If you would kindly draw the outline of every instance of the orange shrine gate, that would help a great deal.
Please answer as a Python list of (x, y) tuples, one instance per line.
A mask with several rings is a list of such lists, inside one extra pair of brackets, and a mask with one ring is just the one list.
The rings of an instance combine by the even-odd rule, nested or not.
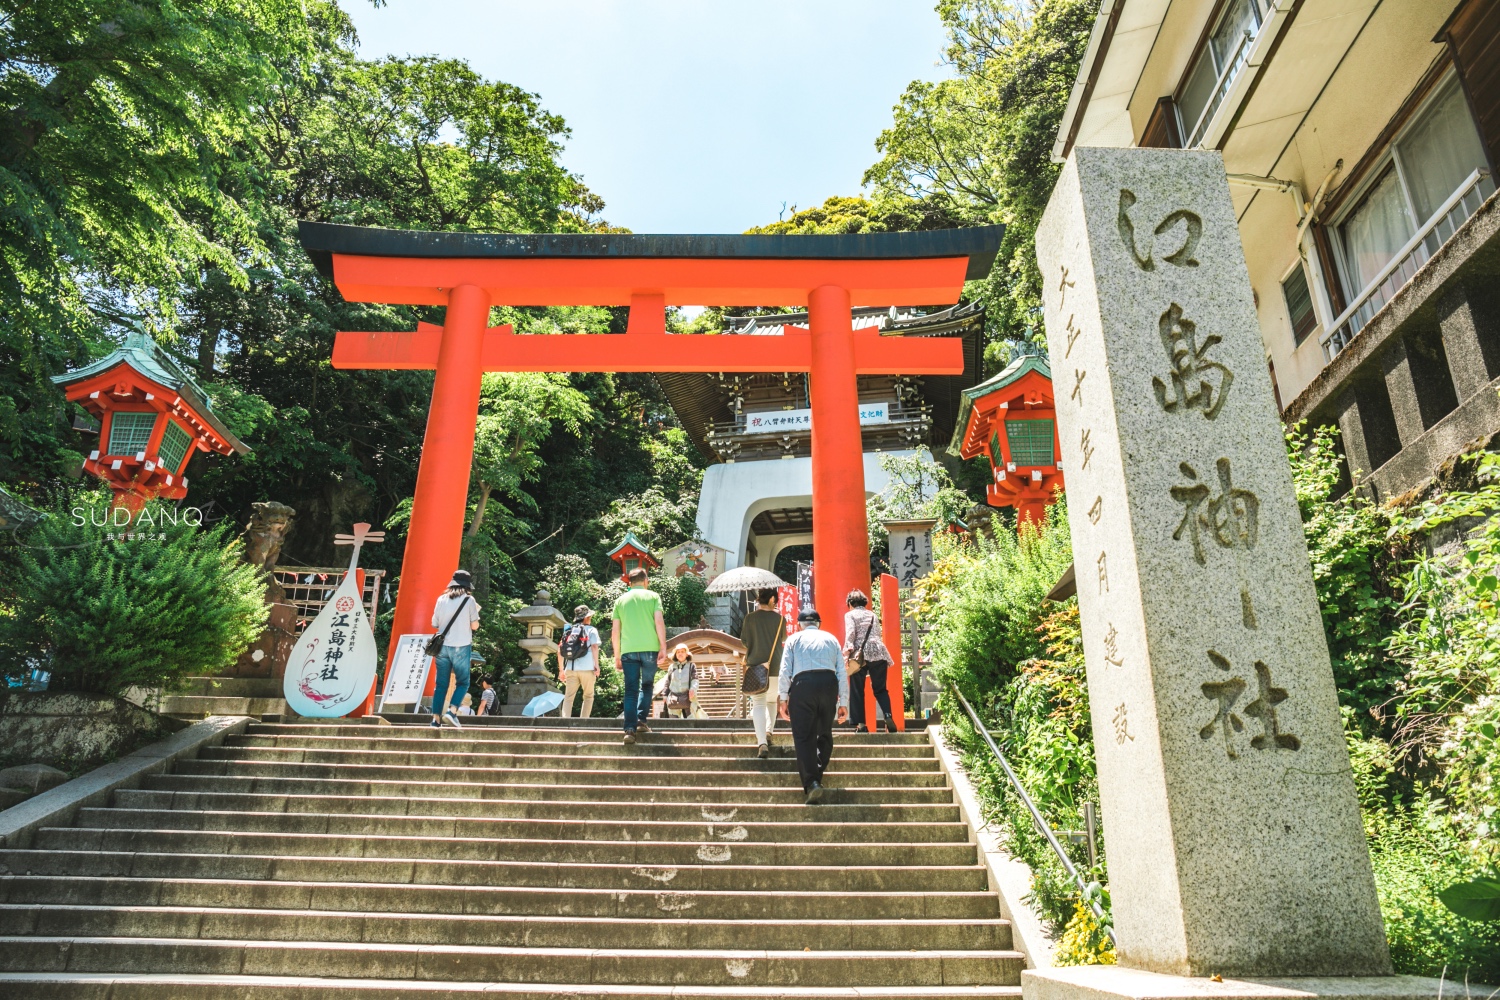
[[(656, 236), (621, 234), (488, 234), (405, 231), (301, 222), (298, 236), (315, 263), (349, 301), (446, 307), (443, 326), (421, 323), (411, 332), (339, 332), (333, 352), (333, 367), (353, 369), (431, 369), (436, 370), (391, 636), (428, 631), (431, 609), (457, 566), (466, 511), (482, 372), (806, 372), (810, 377), (815, 600), (829, 630), (841, 636), (843, 597), (853, 588), (871, 590), (857, 374), (962, 374), (964, 367), (960, 341), (940, 338), (905, 339), (851, 327), (852, 306), (955, 304), (965, 281), (986, 276), (1004, 234), (1001, 226), (912, 233), (845, 235)], [(809, 328), (777, 337), (667, 334), (664, 324), (667, 305), (807, 307)], [(488, 326), (491, 306), (630, 306), (626, 334), (517, 335), (509, 326)]]

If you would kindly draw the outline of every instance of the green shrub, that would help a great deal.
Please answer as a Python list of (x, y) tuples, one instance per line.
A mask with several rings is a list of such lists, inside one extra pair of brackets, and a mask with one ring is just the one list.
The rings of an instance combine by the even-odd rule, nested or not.
[(1393, 522), (1390, 510), (1372, 504), (1357, 490), (1333, 497), (1341, 481), (1336, 428), (1321, 427), (1308, 436), (1300, 425), (1287, 434), (1288, 454), (1340, 702), (1355, 709), (1363, 728), (1370, 728), (1370, 711), (1391, 701), (1403, 671), (1399, 662), (1387, 653), (1387, 643), (1399, 624), (1400, 601), (1392, 583), (1398, 572), (1389, 547)]
[(128, 531), (138, 537), (121, 540), (122, 528), (102, 527), (111, 512), (108, 494), (88, 494), (69, 509), (58, 510), (32, 530), (16, 554), (11, 613), (0, 618), (0, 644), (7, 673), (20, 674), (33, 662), (49, 664), (50, 688), (118, 695), (130, 688), (170, 688), (183, 677), (223, 672), (257, 638), (266, 621), (265, 587), (256, 570), (240, 561), (241, 544), (230, 537), (227, 522), (213, 528), (194, 527), (170, 505), (149, 503)]
[(669, 627), (694, 628), (698, 627), (709, 607), (711, 600), (701, 579), (693, 576), (673, 577), (663, 574), (653, 579), (649, 586), (661, 596), (665, 624)]

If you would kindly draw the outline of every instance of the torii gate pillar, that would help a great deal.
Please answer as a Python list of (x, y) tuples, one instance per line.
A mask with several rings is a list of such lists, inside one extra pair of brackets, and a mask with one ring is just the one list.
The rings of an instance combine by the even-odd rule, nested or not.
[(393, 642), (403, 635), (430, 631), (431, 595), (441, 594), (458, 565), (467, 505), (483, 369), (482, 356), (490, 306), (485, 290), (465, 283), (449, 291), (408, 532), (392, 631)]
[(870, 580), (862, 437), (858, 413), (857, 373), (849, 291), (835, 284), (813, 288), (808, 297), (811, 356), (809, 394), (813, 418), (811, 432), (813, 529), (815, 602), (827, 630), (842, 637), (844, 598), (855, 587), (869, 594)]

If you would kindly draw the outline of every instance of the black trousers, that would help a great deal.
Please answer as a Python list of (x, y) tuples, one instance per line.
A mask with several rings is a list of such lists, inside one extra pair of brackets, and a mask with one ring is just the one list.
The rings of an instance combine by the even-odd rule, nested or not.
[(815, 781), (821, 781), (830, 759), (833, 739), (832, 730), (837, 711), (838, 683), (836, 674), (829, 670), (815, 670), (796, 675), (791, 682), (788, 698), (788, 711), (803, 790), (807, 792)]
[(893, 716), (887, 680), (888, 663), (869, 663), (850, 678), (850, 721), (857, 727), (865, 725), (866, 686), (867, 680), (874, 685), (874, 699), (887, 720), (887, 726), (893, 728), (894, 724), (889, 721)]

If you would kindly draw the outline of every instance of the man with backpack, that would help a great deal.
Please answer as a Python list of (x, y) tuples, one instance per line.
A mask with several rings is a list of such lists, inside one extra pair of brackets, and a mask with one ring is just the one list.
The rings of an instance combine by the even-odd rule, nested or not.
[(574, 623), (565, 629), (558, 647), (559, 670), (564, 680), (564, 699), (561, 706), (561, 717), (570, 717), (575, 695), (581, 688), (583, 693), (579, 718), (591, 718), (595, 686), (599, 672), (598, 651), (601, 641), (599, 634), (590, 622), (594, 611), (585, 605), (580, 605), (574, 609)]

